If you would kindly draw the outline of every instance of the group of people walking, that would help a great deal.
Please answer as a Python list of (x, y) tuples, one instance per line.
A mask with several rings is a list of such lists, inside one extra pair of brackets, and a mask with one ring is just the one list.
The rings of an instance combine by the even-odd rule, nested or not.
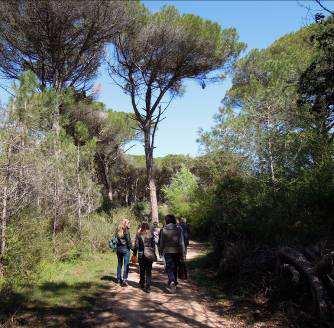
[(188, 243), (189, 245), (189, 226), (184, 218), (177, 220), (174, 215), (169, 214), (165, 218), (164, 225), (160, 230), (156, 221), (150, 226), (148, 222), (142, 222), (132, 244), (130, 233), (130, 220), (124, 219), (118, 228), (116, 238), (116, 251), (118, 260), (117, 273), (117, 281), (120, 285), (125, 286), (129, 285), (127, 281), (129, 272), (130, 256), (131, 251), (133, 252), (132, 259), (134, 263), (138, 257), (140, 277), (139, 284), (141, 289), (149, 293), (152, 281), (152, 268), (153, 262), (157, 261), (157, 254), (156, 250), (158, 250), (159, 256), (165, 262), (165, 268), (168, 278), (168, 282), (167, 287), (170, 292), (174, 293), (178, 284), (178, 272), (185, 270), (185, 262)]

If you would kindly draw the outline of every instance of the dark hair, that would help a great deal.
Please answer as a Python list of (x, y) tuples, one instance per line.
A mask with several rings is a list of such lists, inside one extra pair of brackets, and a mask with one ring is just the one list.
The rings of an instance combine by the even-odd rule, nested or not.
[(171, 223), (176, 224), (176, 219), (174, 215), (170, 214), (169, 214), (165, 216), (165, 222), (166, 224), (170, 224)]
[(148, 222), (145, 222), (145, 221), (141, 223), (140, 230), (139, 228), (140, 233), (143, 233), (150, 229)]

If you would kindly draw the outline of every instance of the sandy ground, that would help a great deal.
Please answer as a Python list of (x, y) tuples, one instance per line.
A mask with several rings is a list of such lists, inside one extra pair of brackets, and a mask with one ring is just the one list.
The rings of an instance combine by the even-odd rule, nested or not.
[[(202, 295), (195, 284), (189, 281), (180, 282), (176, 294), (170, 294), (166, 289), (166, 283), (167, 277), (164, 270), (162, 261), (154, 264), (152, 280), (153, 280), (151, 293), (145, 293), (140, 289), (138, 284), (139, 278), (138, 267), (131, 267), (129, 278), (129, 286), (125, 287), (121, 287), (114, 282), (110, 282), (110, 290), (103, 295), (99, 306), (95, 309), (81, 322), (82, 326), (91, 327), (144, 327), (150, 328), (157, 327), (161, 328), (180, 327), (184, 328), (193, 327), (203, 328), (206, 327), (242, 327), (243, 324), (222, 317), (215, 310), (215, 306)], [(203, 250), (203, 245), (196, 243), (191, 243), (188, 250), (188, 254), (187, 258), (190, 259), (200, 255)]]

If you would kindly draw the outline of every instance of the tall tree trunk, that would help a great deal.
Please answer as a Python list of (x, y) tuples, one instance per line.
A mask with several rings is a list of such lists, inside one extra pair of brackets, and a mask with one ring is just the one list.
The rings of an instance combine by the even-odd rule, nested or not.
[(138, 177), (135, 181), (134, 190), (134, 197), (133, 195), (134, 203), (138, 202), (137, 201), (137, 187), (139, 178), (138, 180)]
[(151, 216), (152, 222), (158, 222), (158, 206), (157, 199), (156, 186), (154, 177), (153, 172), (153, 147), (151, 146), (150, 129), (144, 131), (145, 145), (146, 168), (147, 178), (149, 188), (150, 198)]
[(5, 179), (3, 188), (2, 207), (1, 222), (0, 243), (0, 271), (2, 271), (1, 259), (2, 259), (5, 253), (6, 245), (6, 231), (8, 215), (8, 211), (9, 189), (9, 170), (11, 161), (12, 147), (11, 145), (8, 146), (7, 155), (7, 161)]
[(7, 212), (8, 192), (8, 185), (6, 182), (5, 185), (3, 188), (2, 208), (1, 223), (0, 245), (0, 262), (5, 253), (6, 241), (6, 236), (7, 216)]
[(276, 178), (275, 174), (274, 161), (272, 151), (272, 142), (270, 138), (269, 138), (268, 142), (269, 158), (270, 173), (271, 177), (272, 183), (276, 183)]
[(81, 238), (82, 226), (82, 213), (81, 197), (81, 187), (80, 168), (80, 147), (81, 146), (77, 145), (77, 189), (78, 187), (77, 196), (77, 206), (78, 224), (78, 229), (80, 238)]
[[(274, 184), (276, 183), (276, 179), (274, 163), (274, 159), (273, 152), (272, 148), (273, 148), (272, 144), (272, 140), (270, 135), (269, 134), (268, 143), (269, 161), (269, 166), (272, 183)], [(270, 113), (267, 113), (267, 133), (271, 134), (270, 133), (272, 126), (271, 118)]]
[(54, 194), (54, 200), (53, 223), (53, 238), (54, 240), (59, 224), (59, 212), (58, 210), (61, 205), (60, 202), (60, 186), (62, 178), (59, 166), (60, 154), (60, 149), (59, 140), (61, 127), (60, 126), (60, 105), (56, 103), (52, 129), (54, 133), (54, 153), (57, 167), (56, 172)]

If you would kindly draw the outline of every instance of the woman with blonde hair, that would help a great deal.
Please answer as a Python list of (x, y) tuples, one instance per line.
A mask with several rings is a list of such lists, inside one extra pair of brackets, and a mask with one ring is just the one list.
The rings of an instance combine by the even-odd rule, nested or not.
[[(118, 261), (117, 272), (117, 280), (119, 284), (123, 286), (127, 286), (128, 284), (127, 282), (129, 270), (130, 255), (130, 251), (132, 248), (132, 244), (130, 234), (130, 221), (127, 219), (123, 219), (117, 230), (117, 250), (116, 248)], [(123, 277), (122, 274), (122, 266), (123, 268)]]
[(147, 222), (143, 222), (140, 227), (136, 235), (136, 242), (135, 240), (134, 254), (136, 255), (138, 251), (138, 257), (140, 273), (140, 279), (139, 284), (141, 288), (146, 292), (150, 292), (151, 283), (152, 267), (153, 262), (157, 260), (155, 252), (155, 243), (154, 236), (152, 232), (148, 223)]

